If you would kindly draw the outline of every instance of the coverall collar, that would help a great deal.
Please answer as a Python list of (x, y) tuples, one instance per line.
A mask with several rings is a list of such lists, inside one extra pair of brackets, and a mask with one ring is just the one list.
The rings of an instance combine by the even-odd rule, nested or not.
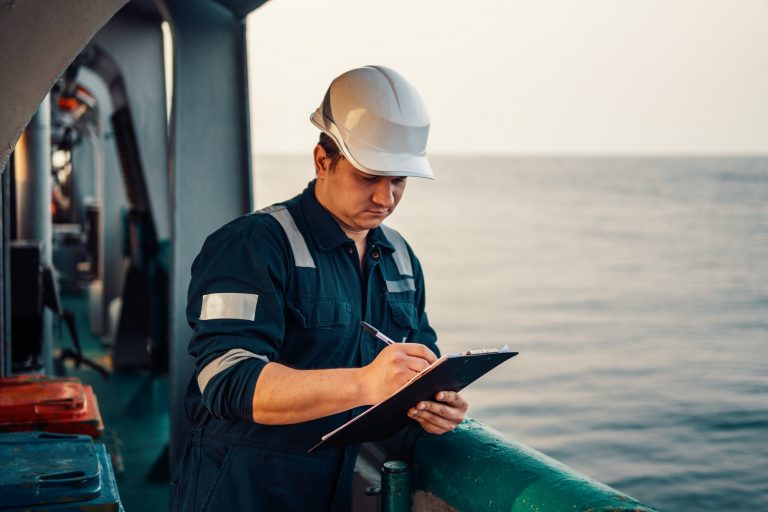
[[(309, 230), (311, 236), (316, 246), (322, 250), (330, 250), (353, 241), (345, 234), (334, 217), (316, 200), (315, 189), (316, 180), (312, 180), (302, 193), (300, 201)], [(378, 246), (390, 252), (394, 252), (395, 248), (387, 239), (381, 227), (377, 227), (369, 231), (368, 238), (368, 245), (372, 247)]]

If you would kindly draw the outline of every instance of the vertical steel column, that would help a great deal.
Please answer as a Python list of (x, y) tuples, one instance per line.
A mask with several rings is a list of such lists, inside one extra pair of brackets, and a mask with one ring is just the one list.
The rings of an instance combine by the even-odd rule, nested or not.
[(403, 461), (388, 461), (383, 464), (381, 471), (382, 475), (382, 512), (406, 512), (411, 510), (411, 484), (408, 464)]
[(171, 463), (175, 464), (183, 446), (188, 426), (183, 409), (184, 395), (194, 368), (193, 361), (186, 350), (192, 332), (186, 321), (186, 297), (192, 261), (199, 251), (206, 236), (227, 222), (251, 210), (249, 118), (246, 59), (245, 22), (217, 3), (206, 0), (171, 0), (167, 2), (174, 47), (174, 83), (170, 148), (171, 167), (172, 225), (170, 349), (171, 381)]
[[(24, 132), (15, 149), (15, 169), (17, 205), (18, 238), (42, 242), (41, 265), (52, 267), (52, 218), (50, 206), (52, 189), (51, 176), (51, 121), (50, 96), (46, 95)], [(43, 328), (42, 355), (45, 372), (49, 373), (53, 371), (52, 350), (52, 339), (53, 317), (51, 310), (43, 309)]]
[(11, 226), (10, 221), (10, 176), (13, 165), (13, 158), (11, 158), (2, 170), (0, 185), (0, 378), (10, 375), (11, 367), (10, 320), (10, 278), (9, 251)]
[[(102, 30), (96, 34), (91, 42), (114, 62), (115, 70), (120, 72), (126, 95), (125, 101), (130, 108), (136, 140), (139, 147), (140, 160), (158, 240), (170, 239), (170, 219), (168, 161), (168, 134), (164, 80), (163, 40), (160, 27), (162, 20), (160, 14), (147, 12), (140, 14), (124, 9), (116, 14)], [(116, 110), (123, 106), (114, 95), (118, 94), (113, 83), (108, 85), (111, 89), (112, 110)], [(118, 168), (111, 172), (120, 173)], [(106, 123), (105, 130), (110, 131)]]
[(50, 96), (47, 95), (30, 121), (19, 142), (16, 149), (17, 213), (19, 239), (38, 240), (44, 242), (44, 263), (50, 263), (52, 252), (51, 244), (52, 222), (50, 206), (51, 196), (51, 156), (50, 133), (51, 124), (50, 103)]
[[(163, 19), (159, 12), (151, 9), (128, 8), (119, 12), (92, 40), (89, 54), (83, 65), (93, 70), (109, 87), (111, 110), (105, 130), (113, 132), (119, 159), (117, 167), (105, 166), (104, 185), (108, 187), (113, 179), (123, 178), (117, 185), (125, 191), (132, 215), (147, 227), (144, 240), (147, 249), (156, 242), (167, 243), (170, 237), (170, 203), (165, 78), (161, 24)], [(105, 247), (102, 298), (103, 307), (102, 324), (108, 334), (115, 334), (113, 360), (116, 370), (143, 366), (150, 363), (144, 345), (148, 335), (153, 339), (155, 346), (165, 351), (168, 338), (167, 315), (149, 313), (153, 305), (161, 304), (164, 312), (168, 305), (168, 298), (155, 296), (156, 287), (166, 289), (165, 269), (157, 270), (158, 281), (152, 284), (146, 279), (147, 263), (141, 256), (150, 256), (141, 250), (131, 258), (132, 268), (126, 273), (124, 253), (110, 250), (109, 236), (119, 236), (116, 246), (121, 248), (126, 226), (125, 211), (106, 200), (102, 205)], [(122, 299), (119, 318), (115, 318), (111, 306), (116, 298)], [(145, 301), (137, 297), (149, 294)], [(105, 198), (110, 196), (105, 187)], [(99, 288), (93, 288), (94, 296)]]
[(89, 302), (92, 309), (91, 329), (106, 341), (111, 341), (109, 308), (111, 301), (120, 296), (124, 278), (122, 213), (127, 207), (125, 186), (121, 177), (119, 160), (113, 135), (110, 128), (110, 115), (114, 108), (109, 89), (103, 78), (87, 67), (82, 67), (77, 79), (96, 97), (98, 121), (86, 139), (93, 145), (94, 187), (96, 198), (101, 206), (100, 224), (99, 228), (100, 256), (97, 280), (89, 285)]

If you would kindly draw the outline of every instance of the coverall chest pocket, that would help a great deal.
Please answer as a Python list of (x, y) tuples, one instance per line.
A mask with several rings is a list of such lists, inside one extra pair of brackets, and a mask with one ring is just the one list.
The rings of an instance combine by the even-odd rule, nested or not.
[(418, 315), (416, 306), (407, 294), (389, 294), (387, 297), (387, 307), (389, 314), (389, 324), (388, 335), (393, 339), (398, 342), (406, 340), (418, 327)]
[(348, 300), (322, 297), (296, 297), (287, 300), (288, 314), (285, 343), (281, 351), (281, 360), (303, 368), (332, 368), (337, 366), (342, 358), (347, 338), (350, 331), (349, 327), (352, 315), (352, 305)]

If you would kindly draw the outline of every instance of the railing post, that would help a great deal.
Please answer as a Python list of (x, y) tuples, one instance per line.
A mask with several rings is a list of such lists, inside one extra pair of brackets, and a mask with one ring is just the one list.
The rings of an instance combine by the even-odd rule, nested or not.
[(411, 510), (411, 485), (409, 468), (407, 463), (403, 461), (388, 461), (383, 464), (381, 471), (382, 475), (382, 512), (406, 512)]

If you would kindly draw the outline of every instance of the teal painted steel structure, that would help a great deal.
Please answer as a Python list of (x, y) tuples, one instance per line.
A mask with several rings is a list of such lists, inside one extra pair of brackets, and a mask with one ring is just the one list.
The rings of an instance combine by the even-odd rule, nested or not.
[(656, 512), (652, 508), (604, 484), (598, 482), (531, 448), (511, 440), (494, 430), (476, 421), (467, 420), (454, 431), (443, 436), (421, 435), (416, 442), (412, 472), (414, 489), (425, 490), (447, 502), (455, 511), (556, 512), (593, 512), (602, 511), (629, 512)]
[(225, 5), (207, 0), (168, 0), (166, 14), (172, 32), (174, 52), (173, 94), (169, 144), (172, 248), (171, 253), (170, 315), (171, 419), (170, 449), (172, 465), (177, 460), (189, 426), (183, 411), (183, 398), (195, 363), (185, 350), (192, 333), (186, 319), (186, 304), (191, 264), (207, 235), (225, 223), (252, 210), (250, 144), (245, 21), (235, 16), (231, 7), (246, 12), (261, 4), (257, 1), (230, 1)]

